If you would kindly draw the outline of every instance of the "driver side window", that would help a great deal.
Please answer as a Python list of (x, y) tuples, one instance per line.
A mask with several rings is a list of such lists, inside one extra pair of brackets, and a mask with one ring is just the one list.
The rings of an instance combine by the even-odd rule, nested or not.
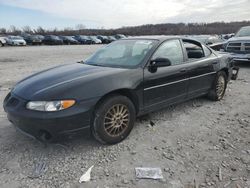
[(156, 51), (153, 56), (152, 59), (162, 58), (166, 58), (170, 60), (171, 61), (171, 65), (175, 65), (182, 64), (184, 60), (183, 59), (183, 54), (181, 44), (179, 40), (170, 40), (165, 42), (164, 42)]

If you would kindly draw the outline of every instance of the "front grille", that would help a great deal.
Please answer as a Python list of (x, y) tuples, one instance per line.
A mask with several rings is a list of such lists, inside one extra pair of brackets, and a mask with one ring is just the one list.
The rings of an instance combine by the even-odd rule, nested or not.
[(226, 50), (227, 52), (242, 53), (250, 53), (250, 42), (231, 42), (227, 44)]
[(230, 52), (234, 52), (241, 51), (241, 45), (243, 44), (239, 43), (234, 43), (232, 42), (228, 44), (227, 47), (227, 51)]
[(248, 53), (250, 53), (250, 43), (244, 43), (245, 51)]

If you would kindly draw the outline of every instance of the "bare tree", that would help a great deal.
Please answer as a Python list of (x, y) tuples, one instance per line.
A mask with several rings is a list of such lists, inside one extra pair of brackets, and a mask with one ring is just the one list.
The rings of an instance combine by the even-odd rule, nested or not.
[(30, 26), (24, 26), (23, 28), (22, 26), (22, 31), (26, 33), (32, 34), (33, 32)]
[(7, 32), (8, 31), (4, 28), (0, 28), (0, 34), (6, 34)]
[(75, 27), (76, 30), (82, 30), (86, 29), (86, 26), (83, 24), (77, 24)]
[(13, 25), (11, 25), (9, 29), (9, 33), (10, 33), (15, 35), (20, 34), (21, 31), (15, 26)]
[(46, 33), (45, 29), (43, 29), (40, 25), (35, 31), (35, 33), (40, 34), (45, 34)]
[[(75, 35), (79, 34), (86, 35), (109, 35), (122, 34), (134, 36), (135, 35), (188, 35), (193, 34), (191, 35), (204, 34), (224, 34), (237, 32), (240, 27), (250, 25), (250, 21), (243, 21), (241, 22), (231, 22), (227, 23), (223, 22), (205, 23), (175, 23), (154, 24), (156, 25), (151, 24), (132, 27), (124, 27), (116, 29), (107, 29), (103, 28), (95, 29), (87, 29), (85, 25), (79, 24), (75, 26), (75, 30), (72, 28), (66, 28), (62, 30), (58, 30), (57, 28), (50, 30), (39, 27), (33, 32), (44, 35), (48, 34), (63, 35)], [(0, 32), (8, 34), (19, 34), (20, 30), (14, 26), (10, 26), (10, 29), (6, 31), (1, 29)], [(33, 30), (29, 27), (26, 27), (22, 30)]]

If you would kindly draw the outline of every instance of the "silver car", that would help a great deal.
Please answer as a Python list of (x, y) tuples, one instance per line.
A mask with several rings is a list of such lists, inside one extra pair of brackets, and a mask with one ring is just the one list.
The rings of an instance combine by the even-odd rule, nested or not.
[(26, 42), (22, 37), (18, 36), (8, 36), (7, 39), (7, 43), (8, 45), (17, 46), (26, 46)]

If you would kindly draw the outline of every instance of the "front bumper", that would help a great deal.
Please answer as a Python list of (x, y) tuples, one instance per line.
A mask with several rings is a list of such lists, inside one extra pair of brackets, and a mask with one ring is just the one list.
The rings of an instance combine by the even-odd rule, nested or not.
[(231, 53), (229, 54), (233, 57), (234, 61), (245, 61), (250, 62), (250, 54), (243, 54)]
[(11, 45), (16, 46), (26, 46), (26, 42), (15, 42)]
[(21, 98), (13, 94), (8, 94), (4, 102), (4, 109), (7, 113), (7, 116), (10, 122), (19, 130), (27, 135), (28, 135), (42, 141), (46, 140), (43, 138), (45, 134), (47, 140), (55, 140), (62, 136), (74, 134), (78, 133), (87, 129), (89, 130), (92, 114), (92, 110), (96, 100), (90, 100), (82, 102), (79, 102), (74, 106), (68, 109), (56, 112), (43, 112), (28, 110), (25, 106), (28, 101)]

